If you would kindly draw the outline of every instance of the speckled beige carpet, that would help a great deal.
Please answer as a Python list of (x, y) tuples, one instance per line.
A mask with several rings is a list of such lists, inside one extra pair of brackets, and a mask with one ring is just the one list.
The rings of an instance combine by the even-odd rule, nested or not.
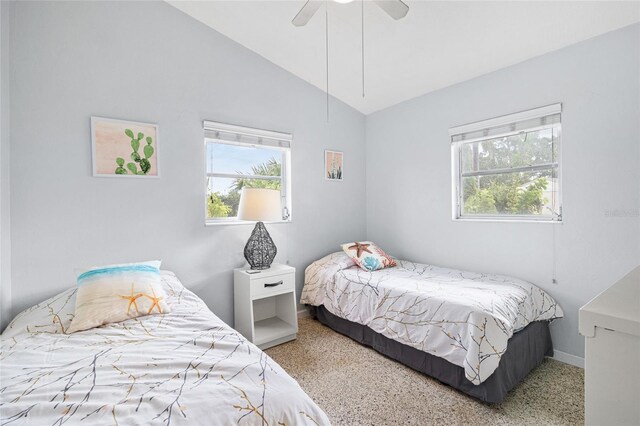
[(334, 425), (460, 425), (475, 424), (498, 425), (583, 425), (583, 370), (554, 360), (548, 359), (513, 390), (502, 404), (492, 405), (481, 403), (439, 382), (387, 358), (309, 318), (299, 321), (300, 330), (297, 340), (266, 350), (301, 386), (327, 414)]

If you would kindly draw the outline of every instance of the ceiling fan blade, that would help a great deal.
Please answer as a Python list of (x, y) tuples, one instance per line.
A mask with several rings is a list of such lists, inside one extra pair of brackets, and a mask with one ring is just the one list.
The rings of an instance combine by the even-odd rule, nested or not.
[(397, 20), (405, 17), (409, 9), (407, 5), (400, 0), (376, 0), (375, 3), (394, 19)]
[(300, 27), (306, 25), (308, 22), (322, 5), (322, 1), (308, 0), (300, 10), (297, 15), (293, 18), (292, 23), (296, 26)]

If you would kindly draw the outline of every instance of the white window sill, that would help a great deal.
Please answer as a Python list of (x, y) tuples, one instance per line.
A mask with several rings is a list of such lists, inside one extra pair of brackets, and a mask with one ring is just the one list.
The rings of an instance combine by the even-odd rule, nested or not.
[(559, 224), (563, 224), (563, 220), (539, 219), (513, 218), (514, 219), (504, 218), (468, 218), (453, 218), (452, 220), (455, 222), (487, 222), (494, 223), (498, 222), (503, 223), (526, 223)]
[[(232, 225), (250, 225), (254, 226), (258, 222), (254, 221), (230, 220), (205, 220), (205, 226), (207, 227), (211, 226)], [(290, 218), (289, 220), (275, 221), (267, 221), (263, 223), (270, 225), (291, 223), (292, 221)]]

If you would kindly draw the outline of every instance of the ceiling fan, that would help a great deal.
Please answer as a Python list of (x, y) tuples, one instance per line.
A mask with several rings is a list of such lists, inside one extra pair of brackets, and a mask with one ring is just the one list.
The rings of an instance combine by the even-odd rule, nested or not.
[[(296, 26), (305, 26), (322, 5), (325, 1), (317, 0), (308, 0), (291, 22)], [(375, 0), (375, 3), (395, 20), (401, 19), (407, 14), (409, 7), (400, 0)], [(333, 0), (339, 3), (349, 3), (353, 0)]]
[[(329, 49), (328, 0), (308, 0), (297, 14), (292, 21), (293, 25), (299, 27), (305, 26), (320, 8), (325, 3), (325, 31), (326, 75), (326, 94), (327, 116), (327, 123), (329, 120)], [(373, 0), (377, 5), (395, 20), (399, 20), (407, 15), (409, 8), (402, 0)], [(361, 45), (362, 65), (362, 97), (365, 97), (365, 21), (364, 6), (365, 0), (360, 0), (361, 4), (361, 33), (362, 41)], [(354, 0), (332, 0), (338, 3), (350, 3)]]

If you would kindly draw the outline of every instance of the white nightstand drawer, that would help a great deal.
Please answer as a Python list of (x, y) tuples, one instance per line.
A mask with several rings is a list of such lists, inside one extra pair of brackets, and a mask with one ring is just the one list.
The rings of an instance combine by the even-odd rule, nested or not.
[(293, 291), (295, 288), (294, 274), (283, 274), (262, 278), (253, 278), (250, 282), (250, 291), (251, 299), (266, 297)]

